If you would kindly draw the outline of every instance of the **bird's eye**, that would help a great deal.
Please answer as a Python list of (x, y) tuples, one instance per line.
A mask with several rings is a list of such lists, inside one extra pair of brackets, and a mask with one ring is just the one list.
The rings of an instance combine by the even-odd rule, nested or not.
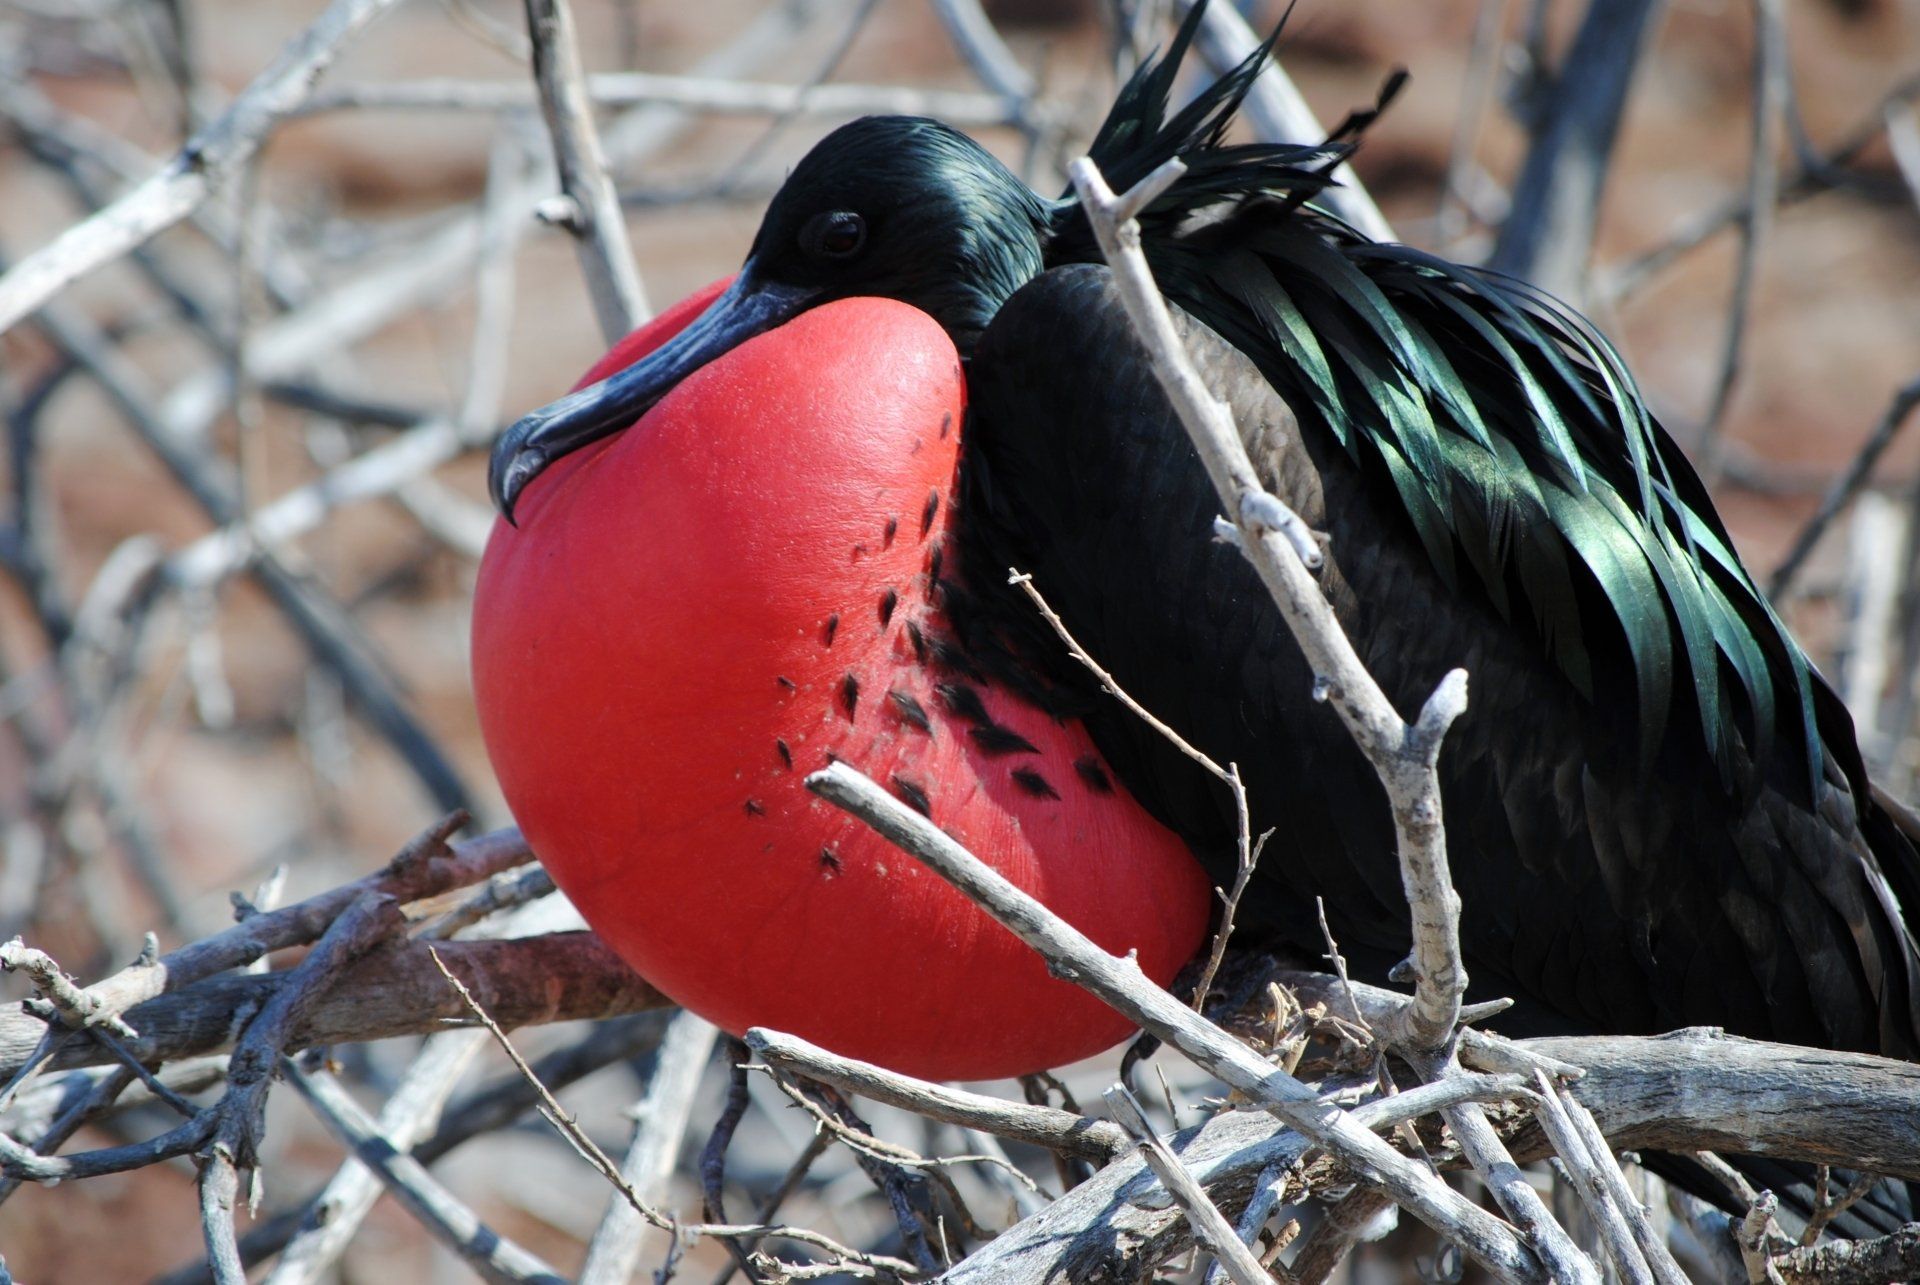
[(864, 219), (858, 214), (850, 211), (834, 211), (815, 215), (802, 228), (799, 239), (802, 250), (811, 257), (820, 260), (843, 260), (852, 258), (863, 249), (866, 241), (866, 227)]

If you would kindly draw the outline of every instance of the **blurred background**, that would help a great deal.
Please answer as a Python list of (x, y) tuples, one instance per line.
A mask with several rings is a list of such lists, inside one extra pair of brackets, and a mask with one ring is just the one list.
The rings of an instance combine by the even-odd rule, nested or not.
[[(194, 218), (61, 292), (38, 316), (0, 335), (0, 410), (9, 431), (0, 510), (0, 940), (21, 933), (85, 979), (130, 958), (149, 928), (170, 946), (228, 923), (230, 890), (292, 900), (369, 871), (446, 808), (465, 803), (485, 827), (508, 824), (476, 731), (466, 663), (469, 595), (486, 531), (485, 448), (498, 428), (567, 388), (603, 347), (569, 238), (539, 219), (555, 187), (527, 73), (524, 12), (505, 0), (409, 0), (348, 42), (308, 101)], [(1802, 640), (1847, 694), (1883, 785), (1909, 799), (1920, 764), (1913, 681), (1920, 650), (1920, 446), (1897, 432), (1920, 393), (1920, 5), (1916, 0), (1801, 0), (1784, 8), (1786, 78), (1766, 95), (1764, 164), (1754, 173), (1756, 15), (1779, 12), (1772, 0), (1634, 0), (1648, 17), (1584, 267), (1554, 281), (1621, 346), (1658, 415), (1702, 457), (1744, 556), (1766, 583), (1870, 441), (1889, 440), (1851, 501), (1795, 561), (1779, 602)], [(1165, 40), (1164, 4), (997, 0), (984, 8), (1005, 48), (964, 49), (928, 0), (579, 0), (574, 9), (590, 71), (655, 75), (606, 81), (601, 120), (646, 293), (655, 310), (739, 265), (767, 197), (809, 143), (848, 115), (907, 107), (962, 123), (1051, 196), (1142, 45)], [(1323, 123), (1370, 104), (1393, 68), (1412, 77), (1353, 165), (1400, 239), (1472, 262), (1494, 253), (1531, 135), (1580, 69), (1558, 76), (1587, 8), (1569, 0), (1299, 0), (1279, 55)], [(13, 263), (156, 169), (277, 57), (321, 7), (274, 0), (0, 0), (0, 265)], [(19, 1195), (0, 1207), (0, 1255), (24, 1282), (139, 1280), (198, 1258), (191, 1169), (181, 1164)], [(601, 1184), (558, 1139), (524, 1124), (458, 1150), (438, 1170), (492, 1221), (569, 1271), (602, 1207)], [(465, 1279), (406, 1219), (382, 1205), (337, 1269), (341, 1280)], [(820, 1164), (788, 1212), (860, 1243), (882, 1239), (887, 1215), (846, 1162)], [(291, 1104), (275, 1104), (267, 1212), (304, 1197), (331, 1173), (339, 1153)], [(772, 1186), (810, 1130), (774, 1108), (744, 1128), (736, 1175), (749, 1191)], [(617, 1154), (644, 1054), (573, 1088), (566, 1100)], [(411, 1050), (385, 1046), (344, 1056), (377, 1093)], [(689, 1130), (695, 1152), (717, 1110), (718, 1069)], [(553, 1028), (523, 1036), (536, 1052), (583, 1036)], [(723, 1260), (708, 1247), (682, 1271), (706, 1281)], [(1282, 6), (1250, 2), (1245, 17), (1264, 33)], [(848, 86), (800, 100), (769, 86)]]

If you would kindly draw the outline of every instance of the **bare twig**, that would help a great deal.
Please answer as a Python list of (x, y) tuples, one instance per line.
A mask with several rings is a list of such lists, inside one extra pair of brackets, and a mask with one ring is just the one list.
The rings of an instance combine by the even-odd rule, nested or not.
[[(671, 1002), (632, 971), (598, 938), (587, 932), (566, 932), (513, 940), (458, 942), (439, 946), (441, 955), (508, 1027), (569, 1020), (596, 1020), (666, 1007)], [(465, 1009), (441, 984), (425, 942), (393, 942), (347, 970), (329, 992), (310, 1006), (295, 1027), (288, 1048), (428, 1033), (471, 1020)], [(128, 1010), (141, 1037), (122, 1043), (137, 1058), (150, 1063), (197, 1056), (228, 1046), (234, 1038), (235, 1014), (255, 1012), (288, 984), (288, 972), (232, 974), (205, 980)], [(42, 1028), (36, 1019), (0, 1010), (0, 1069), (24, 1065)], [(85, 1038), (61, 1046), (48, 1069), (59, 1070), (110, 1062), (114, 1055)]]
[(603, 338), (610, 344), (631, 331), (650, 311), (627, 239), (624, 218), (593, 120), (568, 0), (525, 0), (534, 74), (552, 140), (561, 189), (570, 204), (565, 226), (574, 239)]
[(1126, 1136), (1109, 1123), (1051, 1107), (1018, 1104), (961, 1089), (921, 1081), (828, 1052), (791, 1035), (754, 1028), (746, 1034), (747, 1047), (770, 1066), (835, 1085), (849, 1093), (950, 1123), (1104, 1164), (1128, 1146)]
[(502, 1285), (564, 1285), (564, 1278), (541, 1259), (485, 1225), (472, 1210), (446, 1190), (417, 1160), (392, 1145), (332, 1076), (324, 1072), (307, 1073), (288, 1062), (285, 1075), (314, 1109), (317, 1116), (422, 1224), (487, 1281)]
[[(1777, 198), (1782, 207), (1834, 188), (1843, 167), (1858, 158), (1885, 130), (1889, 111), (1920, 97), (1920, 73), (1907, 74), (1881, 95), (1863, 119), (1823, 156), (1801, 161), (1792, 174), (1777, 186)], [(1744, 194), (1735, 193), (1703, 213), (1668, 240), (1608, 273), (1598, 294), (1602, 302), (1613, 306), (1636, 292), (1671, 265), (1725, 229), (1743, 224), (1751, 211)]]
[(1469, 45), (1458, 113), (1455, 119), (1446, 173), (1434, 217), (1434, 239), (1444, 254), (1462, 234), (1474, 203), (1468, 192), (1481, 176), (1476, 157), (1479, 138), (1497, 74), (1497, 56), (1502, 46), (1502, 21), (1508, 9), (1508, 0), (1479, 0)]
[(1776, 602), (1783, 601), (1807, 558), (1833, 520), (1864, 486), (1873, 468), (1920, 405), (1920, 377), (1897, 390), (1863, 445), (1823, 497), (1818, 510), (1796, 536), (1792, 545), (1768, 580), (1768, 595)]
[(1920, 1279), (1920, 1224), (1910, 1224), (1889, 1235), (1869, 1240), (1832, 1242), (1816, 1246), (1795, 1248), (1774, 1257), (1774, 1266), (1787, 1285), (1879, 1285), (1883, 1282)]
[[(1477, 1102), (1461, 1102), (1441, 1112), (1467, 1160), (1508, 1217), (1520, 1228), (1555, 1280), (1599, 1285), (1599, 1271), (1550, 1213)], [(1443, 1082), (1446, 1076), (1459, 1073), (1450, 1061), (1430, 1057), (1425, 1064), (1430, 1078)]]
[(0, 946), (0, 972), (20, 972), (25, 974), (51, 1010), (51, 1015), (69, 1028), (84, 1029), (99, 1025), (109, 1033), (134, 1038), (137, 1034), (102, 997), (81, 988), (44, 952), (27, 947), (18, 937)]
[(1746, 1267), (1749, 1285), (1784, 1285), (1784, 1281), (1772, 1258), (1772, 1242), (1779, 1234), (1773, 1223), (1773, 1215), (1778, 1207), (1778, 1199), (1771, 1191), (1762, 1191), (1737, 1227), (1736, 1240)]
[[(1196, 1011), (1201, 1011), (1225, 955), (1240, 900), (1254, 872), (1266, 835), (1256, 844), (1251, 837), (1250, 811), (1244, 784), (1236, 763), (1223, 767), (1176, 732), (1123, 689), (1114, 677), (1083, 648), (1026, 573), (1009, 567), (1009, 583), (1020, 588), (1059, 637), (1071, 656), (1094, 675), (1104, 691), (1121, 702), (1126, 708), (1186, 756), (1228, 786), (1233, 798), (1237, 823), (1237, 873), (1232, 889), (1215, 889), (1224, 902), (1220, 925), (1214, 934), (1206, 963), (1195, 986), (1193, 1002)], [(1312, 547), (1309, 535), (1305, 546)]]
[(1581, 293), (1618, 125), (1658, 0), (1595, 0), (1562, 62), (1550, 101), (1532, 129), (1532, 143), (1513, 190), (1507, 219), (1501, 229), (1489, 264), (1495, 270), (1526, 279), (1559, 297), (1576, 301)]
[(808, 788), (849, 811), (945, 879), (1048, 959), (1050, 970), (1084, 988), (1382, 1186), (1394, 1199), (1504, 1279), (1537, 1279), (1538, 1263), (1507, 1227), (1438, 1183), (1434, 1177), (1358, 1126), (1347, 1113), (1322, 1106), (1311, 1091), (1151, 983), (1133, 960), (1114, 958), (991, 869), (925, 819), (842, 762), (808, 776)]
[[(684, 1224), (654, 1207), (637, 1192), (619, 1168), (564, 1109), (530, 1067), (500, 1027), (454, 974), (442, 965), (441, 971), (448, 985), (458, 994), (471, 1013), (489, 1032), (534, 1091), (541, 1113), (569, 1143), (650, 1225), (667, 1230), (676, 1237), (718, 1236), (763, 1238), (779, 1237), (817, 1246), (835, 1255), (843, 1270), (849, 1265), (877, 1268), (899, 1275), (912, 1275), (918, 1270), (914, 1264), (881, 1255), (863, 1254), (819, 1233), (802, 1228), (703, 1224)], [(436, 963), (444, 947), (434, 950)]]
[(1721, 430), (1740, 368), (1740, 360), (1752, 308), (1752, 297), (1760, 253), (1775, 211), (1778, 189), (1777, 129), (1789, 92), (1785, 15), (1782, 0), (1752, 0), (1756, 32), (1752, 74), (1749, 174), (1734, 283), (1714, 382), (1694, 446), (1701, 478), (1711, 487), (1721, 474), (1723, 442)]
[[(704, 1019), (684, 1011), (672, 1018), (658, 1051), (652, 1078), (635, 1111), (636, 1121), (633, 1139), (621, 1168), (626, 1180), (650, 1203), (664, 1198), (668, 1181), (675, 1168), (698, 1088), (720, 1032)], [(645, 1226), (625, 1200), (611, 1201), (592, 1237), (579, 1278), (581, 1285), (621, 1285), (632, 1277), (645, 1243)]]
[(1596, 1223), (1613, 1268), (1628, 1285), (1652, 1285), (1655, 1277), (1598, 1170), (1551, 1084), (1541, 1074), (1535, 1078), (1540, 1097), (1536, 1115), (1572, 1178), (1584, 1205)]
[(1880, 1175), (1866, 1172), (1856, 1174), (1845, 1190), (1837, 1197), (1832, 1196), (1828, 1188), (1831, 1167), (1823, 1164), (1819, 1169), (1819, 1179), (1816, 1194), (1816, 1206), (1801, 1235), (1800, 1244), (1804, 1246), (1814, 1245), (1834, 1219), (1844, 1213), (1873, 1191), (1885, 1180)]
[[(992, 94), (905, 86), (832, 83), (806, 86), (630, 71), (586, 74), (586, 95), (599, 109), (663, 106), (718, 114), (799, 118), (841, 119), (871, 114), (932, 116), (959, 127), (985, 127), (1006, 124), (1011, 118), (1006, 99)], [(315, 94), (295, 114), (306, 115), (345, 110), (500, 112), (522, 110), (534, 105), (537, 97), (529, 87), (518, 82), (425, 79), (389, 83), (341, 86)]]
[(1197, 1241), (1215, 1256), (1237, 1285), (1270, 1285), (1272, 1278), (1223, 1215), (1163, 1141), (1154, 1132), (1138, 1102), (1124, 1085), (1114, 1084), (1104, 1094), (1110, 1113), (1140, 1146), (1147, 1163), (1187, 1215)]
[[(336, 918), (367, 892), (387, 893), (404, 903), (483, 879), (508, 866), (526, 861), (531, 855), (517, 831), (498, 831), (464, 843), (449, 845), (449, 837), (467, 821), (464, 813), (455, 811), (421, 833), (381, 871), (280, 910), (250, 916), (233, 927), (157, 958), (147, 957), (86, 989), (97, 1011), (122, 1013), (139, 1003), (227, 969), (243, 966), (272, 951), (316, 941)], [(11, 1073), (20, 1055), (20, 1027), (0, 1012), (0, 1073)]]
[(1403, 722), (1358, 657), (1310, 573), (1321, 557), (1311, 538), (1286, 535), (1287, 507), (1262, 485), (1228, 409), (1209, 390), (1190, 361), (1140, 248), (1133, 213), (1179, 173), (1175, 160), (1122, 197), (1115, 197), (1089, 158), (1070, 167), (1074, 185), (1113, 272), (1115, 284), (1163, 386), (1223, 501), (1239, 546), (1260, 575), (1316, 674), (1316, 691), (1324, 691), (1380, 777), (1391, 800), (1405, 889), (1412, 911), (1416, 997), (1405, 1027), (1382, 1032), (1389, 1040), (1422, 1049), (1438, 1048), (1452, 1033), (1467, 982), (1458, 942), (1459, 901), (1448, 868), (1436, 764), (1441, 741), (1466, 704), (1466, 674), (1456, 669), (1435, 689), (1412, 727)]
[(394, 0), (335, 0), (219, 117), (197, 133), (166, 167), (105, 209), (74, 226), (0, 277), (0, 333), (41, 306), (66, 284), (121, 255), (189, 215), (248, 162), (276, 123), (308, 96), (314, 82), (353, 36), (398, 1)]
[[(1025, 1285), (1064, 1280), (1134, 1279), (1143, 1265), (1163, 1261), (1183, 1248), (1187, 1220), (1136, 1154), (1114, 1161), (1038, 1215), (1025, 1219), (953, 1269), (942, 1285)], [(1180, 1132), (1172, 1141), (1183, 1163), (1224, 1211), (1236, 1209), (1263, 1175), (1295, 1166), (1310, 1149), (1308, 1141), (1262, 1113), (1224, 1110), (1200, 1126)], [(1517, 1078), (1471, 1084), (1466, 1077), (1365, 1101), (1350, 1110), (1354, 1122), (1367, 1129), (1389, 1129), (1465, 1097), (1503, 1098), (1521, 1087)], [(1062, 1236), (1062, 1228), (1077, 1229), (1072, 1236)]]
[(1593, 1169), (1628, 1228), (1656, 1281), (1661, 1285), (1688, 1285), (1686, 1277), (1663, 1239), (1652, 1225), (1644, 1208), (1634, 1194), (1613, 1152), (1590, 1111), (1563, 1084), (1551, 1086), (1568, 1122), (1584, 1147)]
[[(378, 1175), (355, 1157), (342, 1167), (306, 1209), (300, 1231), (288, 1243), (276, 1268), (266, 1277), (266, 1285), (304, 1285), (320, 1278), (344, 1251), (383, 1188)], [(438, 1124), (442, 1105), (485, 1042), (484, 1032), (476, 1030), (442, 1032), (429, 1038), (391, 1095), (374, 1127), (381, 1139), (398, 1153), (406, 1153)], [(242, 1259), (247, 1255), (244, 1243), (240, 1248)]]

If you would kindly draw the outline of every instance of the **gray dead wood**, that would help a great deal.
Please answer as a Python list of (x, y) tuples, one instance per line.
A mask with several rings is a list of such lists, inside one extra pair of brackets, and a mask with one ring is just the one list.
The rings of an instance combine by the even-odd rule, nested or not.
[[(442, 943), (432, 946), (503, 1025), (511, 1027), (571, 1020), (593, 1020), (670, 1006), (668, 1000), (631, 970), (590, 932), (569, 932), (513, 940)], [(378, 949), (347, 969), (330, 993), (318, 1000), (295, 1027), (288, 1049), (427, 1033), (467, 1021), (465, 1009), (443, 984), (428, 954), (429, 942), (405, 942)], [(288, 973), (226, 974), (140, 1005), (126, 1014), (140, 1036), (124, 1043), (143, 1061), (153, 1062), (210, 1053), (231, 1043), (238, 1023), (267, 1003), (285, 985)], [(20, 1063), (44, 1027), (15, 1009), (0, 1015), (0, 1069)], [(53, 1058), (50, 1070), (102, 1064), (112, 1056), (91, 1041), (74, 1041)]]
[(186, 217), (251, 159), (275, 124), (309, 95), (314, 83), (352, 36), (395, 4), (398, 0), (338, 0), (282, 51), (279, 57), (235, 99), (224, 113), (193, 136), (165, 168), (104, 209), (71, 228), (0, 277), (0, 333), (38, 308), (65, 285), (133, 248)]
[(1613, 146), (1630, 84), (1660, 0), (1594, 0), (1543, 101), (1533, 106), (1532, 142), (1489, 264), (1493, 269), (1527, 280), (1564, 299), (1578, 298), (1594, 238)]
[(1015, 1103), (953, 1087), (918, 1080), (826, 1051), (792, 1035), (756, 1028), (745, 1035), (747, 1047), (770, 1066), (833, 1085), (849, 1093), (938, 1120), (1102, 1164), (1130, 1148), (1126, 1134), (1110, 1121), (1098, 1120), (1056, 1108)]
[(413, 1216), (484, 1279), (497, 1285), (564, 1285), (564, 1279), (543, 1261), (491, 1229), (433, 1178), (416, 1159), (394, 1148), (336, 1080), (324, 1072), (306, 1074), (288, 1064), (287, 1077), (320, 1118), (363, 1164), (376, 1173)]

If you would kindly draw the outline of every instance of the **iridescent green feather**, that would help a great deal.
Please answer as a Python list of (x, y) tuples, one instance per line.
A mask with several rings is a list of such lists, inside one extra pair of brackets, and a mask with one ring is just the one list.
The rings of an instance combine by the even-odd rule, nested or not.
[[(1197, 5), (1164, 58), (1143, 66), (1121, 95), (1090, 151), (1116, 190), (1135, 182), (1171, 156), (1182, 157), (1188, 173), (1141, 216), (1143, 244), (1166, 295), (1249, 354), (1310, 429), (1323, 432), (1390, 488), (1437, 568), (1458, 589), (1471, 582), (1508, 620), (1531, 623), (1560, 670), (1590, 699), (1601, 672), (1596, 649), (1623, 655), (1631, 670), (1644, 764), (1651, 766), (1682, 690), (1698, 711), (1698, 732), (1733, 789), (1742, 766), (1787, 753), (1809, 789), (1820, 771), (1809, 665), (1736, 556), (1689, 465), (1649, 413), (1616, 351), (1586, 320), (1531, 286), (1401, 246), (1375, 244), (1312, 203), (1352, 144), (1226, 145), (1222, 139), (1272, 42), (1168, 117), (1177, 72), (1198, 28)], [(1058, 204), (1049, 262), (1090, 261), (1098, 256), (1076, 206)]]

